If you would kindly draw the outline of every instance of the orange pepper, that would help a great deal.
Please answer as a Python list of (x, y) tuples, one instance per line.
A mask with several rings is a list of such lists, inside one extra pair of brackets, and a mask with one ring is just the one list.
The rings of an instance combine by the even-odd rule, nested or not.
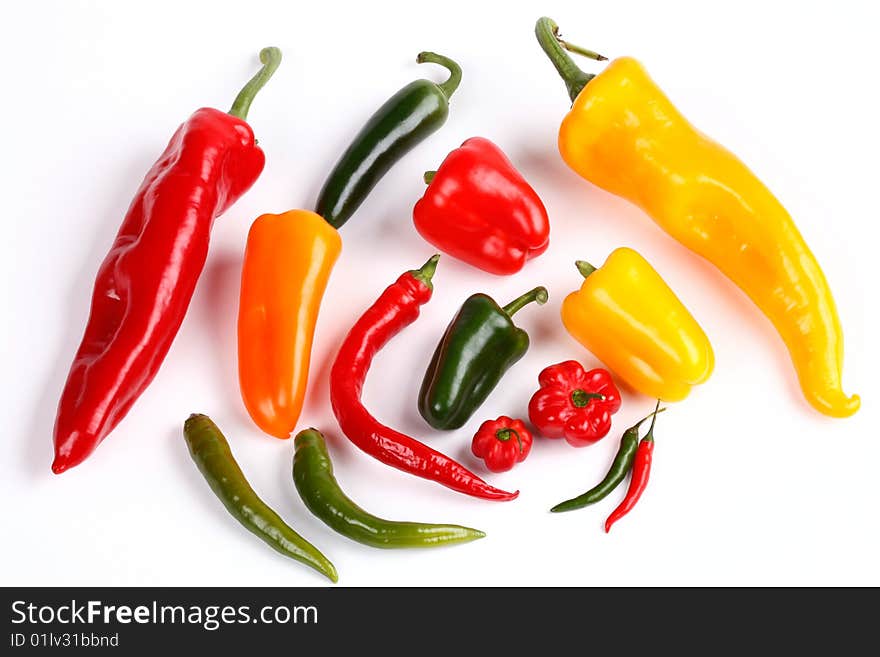
[(240, 389), (244, 403), (252, 419), (264, 432), (282, 439), (289, 438), (299, 418), (306, 391), (314, 331), (323, 295), (332, 269), (340, 253), (342, 244), (338, 232), (319, 215), (308, 210), (292, 210), (281, 214), (263, 214), (254, 221), (248, 235), (242, 272), (238, 321), (238, 360)]

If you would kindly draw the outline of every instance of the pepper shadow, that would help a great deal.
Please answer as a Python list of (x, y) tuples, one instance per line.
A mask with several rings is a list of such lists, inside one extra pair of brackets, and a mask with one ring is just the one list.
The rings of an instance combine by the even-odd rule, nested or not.
[(28, 431), (22, 442), (22, 460), (27, 471), (36, 479), (51, 474), (50, 466), (53, 458), (53, 434), (56, 409), (76, 351), (82, 338), (88, 316), (95, 277), (121, 225), (132, 198), (155, 159), (155, 151), (146, 152), (123, 167), (110, 167), (102, 174), (107, 176), (107, 183), (93, 199), (94, 214), (102, 218), (97, 225), (90, 226), (81, 242), (84, 255), (77, 270), (68, 275), (60, 275), (57, 280), (66, 282), (64, 298), (65, 310), (64, 316), (70, 318), (70, 322), (54, 336), (55, 344), (45, 345), (45, 352), (54, 354), (50, 361), (51, 366), (40, 395), (33, 409)]

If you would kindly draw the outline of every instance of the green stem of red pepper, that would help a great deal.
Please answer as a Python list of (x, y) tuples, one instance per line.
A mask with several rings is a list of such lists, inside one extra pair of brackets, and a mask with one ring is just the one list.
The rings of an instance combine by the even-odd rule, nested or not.
[(504, 428), (506, 429), (501, 429), (496, 432), (496, 437), (499, 441), (504, 442), (510, 440), (511, 436), (515, 437), (517, 441), (520, 454), (522, 454), (524, 449), (522, 440), (518, 432), (514, 430), (509, 428)]
[(263, 66), (240, 91), (228, 113), (243, 120), (247, 120), (247, 116), (254, 97), (272, 76), (280, 64), (282, 56), (280, 49), (276, 47), (266, 47), (261, 50), (259, 57)]

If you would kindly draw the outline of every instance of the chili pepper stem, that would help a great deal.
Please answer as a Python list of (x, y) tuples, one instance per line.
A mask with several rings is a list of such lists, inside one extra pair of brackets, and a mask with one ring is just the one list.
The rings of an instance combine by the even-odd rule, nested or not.
[(423, 176), (423, 181), (424, 179), (425, 184), (430, 185), (436, 175), (437, 171), (431, 170), (433, 171), (426, 171)]
[(569, 43), (560, 38), (558, 25), (551, 19), (547, 17), (538, 18), (535, 28), (535, 32), (537, 40), (563, 80), (565, 84), (572, 102), (595, 75), (584, 72), (574, 62), (566, 51), (574, 52), (598, 61), (608, 60), (605, 56)]
[(538, 286), (507, 304), (502, 309), (508, 316), (512, 316), (523, 307), (531, 302), (535, 302), (541, 305), (547, 302), (549, 295), (547, 289), (542, 286)]
[(582, 389), (575, 389), (570, 395), (572, 403), (577, 407), (580, 408), (586, 407), (590, 400), (595, 399), (602, 400), (606, 397), (600, 393), (594, 393), (588, 392)]
[(459, 65), (451, 59), (442, 55), (432, 52), (424, 51), (419, 53), (416, 59), (417, 63), (435, 63), (443, 66), (448, 69), (450, 74), (448, 79), (444, 82), (437, 85), (445, 95), (448, 100), (457, 89), (461, 81), (462, 71)]
[(435, 254), (420, 268), (409, 272), (413, 277), (425, 284), (428, 288), (433, 289), (431, 280), (435, 272), (438, 261), (440, 257), (440, 254)]
[(259, 91), (273, 75), (280, 64), (282, 57), (280, 49), (276, 47), (266, 47), (261, 50), (259, 55), (262, 67), (241, 90), (235, 99), (228, 114), (247, 121), (247, 116), (253, 99)]
[(666, 408), (662, 409), (659, 409), (660, 399), (658, 399), (654, 411), (651, 415), (644, 418), (636, 425), (637, 427), (650, 416), (652, 418), (651, 423), (649, 429), (647, 433), (642, 440), (647, 441), (653, 441), (653, 431), (655, 424), (657, 414), (661, 412), (666, 410)]
[(517, 441), (520, 454), (522, 454), (524, 450), (522, 440), (519, 434), (516, 430), (509, 428), (504, 428), (506, 429), (501, 429), (496, 432), (496, 438), (503, 442), (509, 441), (512, 434), (515, 437)]

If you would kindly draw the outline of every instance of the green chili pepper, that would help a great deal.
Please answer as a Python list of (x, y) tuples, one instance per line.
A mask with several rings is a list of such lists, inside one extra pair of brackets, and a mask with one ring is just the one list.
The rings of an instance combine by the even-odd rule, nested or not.
[(667, 409), (657, 409), (624, 432), (621, 439), (618, 451), (605, 477), (593, 488), (578, 496), (560, 503), (551, 508), (551, 512), (563, 512), (578, 509), (596, 502), (604, 498), (622, 482), (632, 467), (639, 441), (639, 429), (642, 423), (648, 419), (652, 419), (650, 434), (653, 429), (656, 414)]
[(420, 63), (438, 63), (450, 71), (449, 79), (440, 84), (424, 79), (414, 81), (402, 88), (379, 108), (369, 119), (337, 162), (320, 191), (315, 208), (316, 213), (337, 229), (348, 220), (379, 181), (395, 163), (420, 142), (441, 127), (447, 119), (449, 108), (449, 99), (461, 82), (461, 70), (457, 63), (448, 58), (432, 52), (421, 52), (416, 59)]
[(257, 495), (251, 487), (233, 456), (226, 438), (208, 416), (200, 414), (191, 414), (184, 424), (184, 434), (191, 456), (213, 491), (229, 511), (242, 525), (280, 553), (310, 566), (334, 582), (338, 580), (337, 571), (331, 562), (317, 549), (291, 528), (269, 507)]
[(302, 499), (311, 512), (337, 532), (357, 542), (377, 548), (424, 548), (468, 542), (484, 537), (484, 532), (459, 525), (429, 524), (385, 520), (369, 513), (350, 500), (341, 489), (333, 473), (333, 468), (323, 435), (316, 429), (310, 428), (297, 433), (294, 443), (293, 476), (295, 485)]
[(487, 294), (477, 293), (467, 299), (446, 329), (434, 353), (423, 380), (418, 399), (419, 411), (428, 424), (437, 429), (455, 429), (462, 426), (485, 400), (509, 368), (524, 356), (529, 346), (529, 334), (514, 325), (511, 316), (523, 306), (533, 301), (542, 304), (548, 300), (548, 291), (543, 287), (537, 287), (502, 308)]

